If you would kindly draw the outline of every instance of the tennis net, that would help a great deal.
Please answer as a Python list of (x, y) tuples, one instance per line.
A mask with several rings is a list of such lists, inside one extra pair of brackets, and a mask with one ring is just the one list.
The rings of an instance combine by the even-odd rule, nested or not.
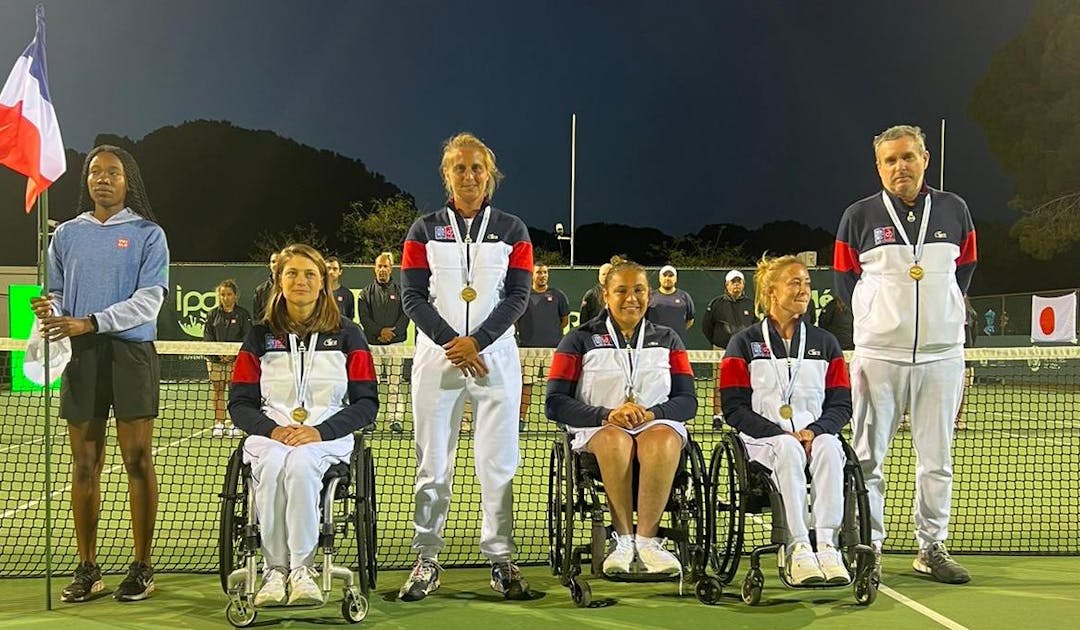
[[(1080, 554), (1080, 349), (1076, 348), (971, 349), (966, 353), (969, 376), (963, 410), (964, 428), (956, 432), (950, 549), (960, 553)], [(214, 435), (215, 407), (205, 356), (234, 354), (239, 344), (207, 344), (200, 342), (157, 342), (162, 371), (160, 415), (155, 422), (154, 455), (161, 494), (153, 555), (157, 571), (216, 572), (219, 497), (227, 460), (241, 438)], [(71, 459), (64, 420), (58, 418), (59, 391), (54, 393), (51, 418), (52, 486), (45, 488), (44, 395), (41, 391), (13, 391), (12, 377), (23, 341), (0, 338), (0, 409), (4, 430), (0, 432), (0, 577), (43, 575), (46, 545), (51, 545), (56, 573), (70, 572), (78, 561), (69, 503)], [(410, 547), (415, 467), (409, 387), (412, 347), (373, 348), (380, 380), (381, 418), (368, 439), (375, 460), (378, 515), (378, 562), (382, 568), (408, 568), (415, 557)], [(549, 452), (559, 433), (543, 415), (544, 375), (552, 353), (548, 350), (522, 349), (524, 392), (521, 468), (515, 481), (515, 532), (519, 562), (530, 565), (548, 562), (546, 518)], [(445, 533), (448, 546), (439, 556), (444, 566), (484, 565), (477, 546), (480, 524), (480, 490), (473, 469), (473, 440), (468, 409), (455, 460), (455, 495)], [(105, 571), (123, 572), (132, 557), (125, 472), (111, 419), (107, 425), (106, 454), (102, 476), (98, 558)], [(909, 432), (899, 432), (887, 460), (889, 551), (913, 551), (912, 516), (915, 459)], [(699, 397), (698, 415), (690, 429), (708, 458), (722, 434), (714, 428), (716, 351), (690, 351)], [(768, 536), (768, 517), (748, 524), (749, 544), (763, 544)], [(53, 540), (45, 538), (45, 495), (52, 495)], [(339, 558), (354, 557), (355, 540), (340, 540)]]

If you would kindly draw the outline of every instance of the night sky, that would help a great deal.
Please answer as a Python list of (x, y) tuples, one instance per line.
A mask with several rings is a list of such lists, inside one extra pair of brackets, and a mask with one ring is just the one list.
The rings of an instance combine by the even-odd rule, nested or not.
[[(441, 141), (458, 130), (473, 130), (494, 149), (506, 178), (494, 202), (540, 228), (569, 222), (570, 114), (578, 113), (577, 223), (604, 221), (658, 227), (671, 234), (694, 232), (707, 223), (731, 222), (753, 227), (775, 219), (794, 219), (833, 230), (846, 205), (879, 189), (870, 144), (873, 135), (893, 123), (911, 122), (926, 129), (931, 157), (930, 184), (938, 185), (940, 118), (948, 118), (946, 188), (964, 195), (977, 218), (1012, 222), (1017, 215), (1006, 207), (1013, 186), (989, 153), (980, 130), (965, 114), (970, 94), (995, 51), (1021, 31), (1035, 0), (866, 2), (748, 1), (473, 1), (465, 3), (375, 0), (346, 2), (71, 0), (46, 3), (50, 86), (66, 145), (86, 152), (98, 132), (116, 133), (136, 139), (157, 128), (195, 119), (223, 119), (251, 129), (268, 129), (299, 142), (359, 159), (416, 197), (422, 209), (440, 205), (443, 193), (437, 170)], [(33, 0), (3, 0), (0, 4), (0, 75), (5, 76), (34, 33)], [(22, 198), (0, 201), (18, 210)]]

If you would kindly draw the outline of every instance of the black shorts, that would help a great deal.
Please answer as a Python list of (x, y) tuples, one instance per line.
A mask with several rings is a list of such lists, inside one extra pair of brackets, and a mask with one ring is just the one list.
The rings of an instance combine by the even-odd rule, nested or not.
[(70, 422), (108, 418), (111, 406), (116, 419), (128, 419), (154, 417), (158, 416), (160, 371), (159, 360), (153, 343), (125, 341), (108, 335), (90, 334), (72, 337), (72, 356), (63, 374), (61, 389), (60, 416)]

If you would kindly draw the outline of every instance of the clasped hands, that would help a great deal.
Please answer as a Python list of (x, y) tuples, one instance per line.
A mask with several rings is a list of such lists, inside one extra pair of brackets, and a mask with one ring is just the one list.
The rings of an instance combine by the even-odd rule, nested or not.
[(640, 425), (655, 419), (654, 414), (641, 405), (633, 402), (624, 402), (623, 404), (609, 412), (603, 424), (608, 424), (628, 429), (634, 428)]
[(45, 297), (31, 298), (31, 307), (40, 322), (40, 328), (43, 338), (49, 341), (57, 341), (66, 337), (72, 337), (94, 332), (93, 324), (89, 318), (79, 318), (64, 316), (56, 316), (53, 308), (52, 293)]
[(787, 434), (798, 440), (803, 447), (808, 458), (811, 454), (812, 443), (816, 436), (816, 434), (811, 430), (806, 428), (793, 432), (787, 432)]
[(445, 355), (448, 361), (463, 372), (464, 376), (481, 377), (488, 375), (488, 370), (479, 352), (478, 342), (471, 336), (466, 337), (458, 336), (442, 346), (446, 351)]
[(305, 444), (321, 442), (322, 440), (321, 435), (315, 427), (306, 425), (291, 425), (287, 426), (279, 426), (274, 429), (270, 435), (271, 439), (280, 442), (289, 446), (300, 446)]

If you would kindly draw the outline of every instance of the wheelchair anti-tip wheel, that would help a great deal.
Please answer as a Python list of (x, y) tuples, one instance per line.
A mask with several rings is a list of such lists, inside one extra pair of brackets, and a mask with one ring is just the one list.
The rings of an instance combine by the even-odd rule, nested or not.
[(723, 586), (720, 580), (715, 577), (709, 576), (697, 582), (695, 589), (695, 593), (699, 601), (707, 605), (714, 605), (719, 602), (722, 596)]
[(344, 590), (344, 595), (341, 607), (342, 615), (346, 621), (353, 624), (362, 622), (366, 618), (369, 608), (369, 604), (367, 598), (360, 594), (355, 588), (349, 587)]
[(863, 606), (869, 606), (875, 601), (878, 590), (878, 582), (872, 567), (868, 570), (862, 570), (853, 583), (853, 589), (856, 603)]
[(227, 621), (234, 627), (246, 627), (252, 624), (258, 615), (251, 599), (243, 596), (233, 596), (230, 600), (226, 610)]

